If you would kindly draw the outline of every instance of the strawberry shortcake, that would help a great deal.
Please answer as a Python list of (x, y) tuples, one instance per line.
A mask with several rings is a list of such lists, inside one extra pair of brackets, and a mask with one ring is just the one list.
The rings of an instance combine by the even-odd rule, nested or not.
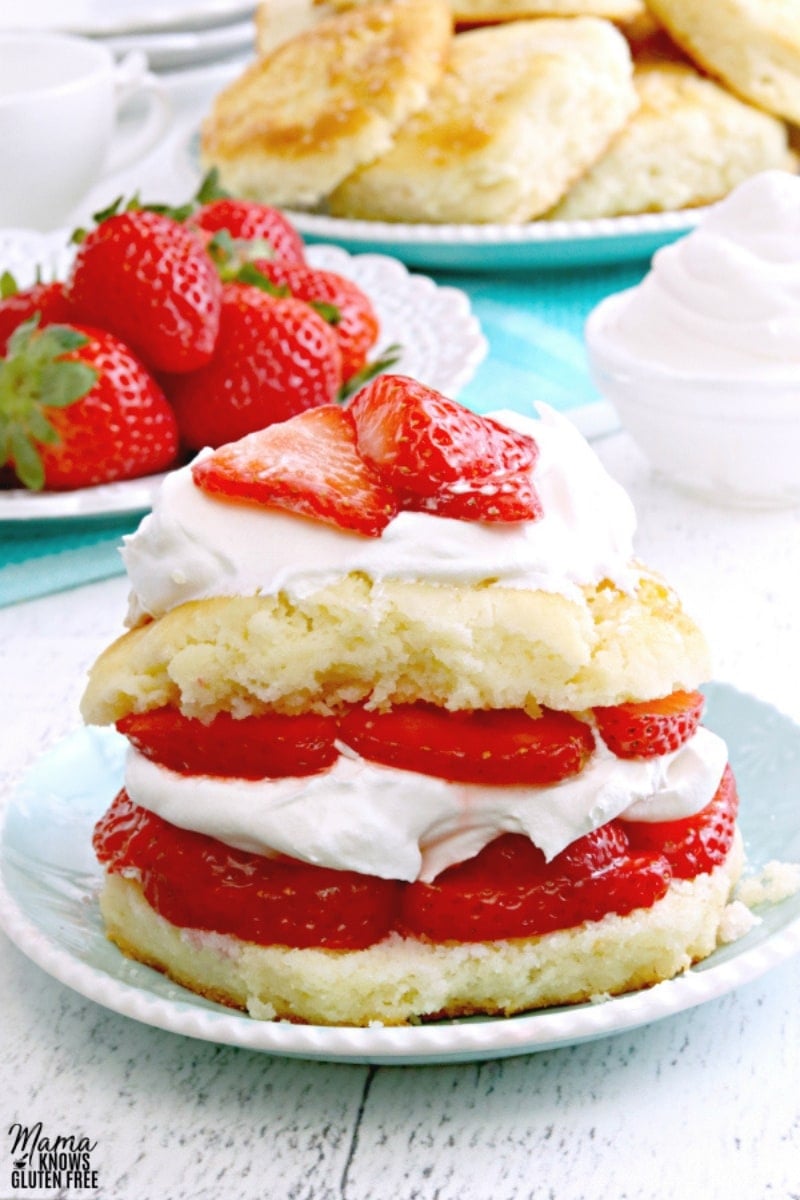
[(542, 405), (535, 419), (508, 412), (483, 417), (405, 376), (381, 375), (344, 406), (324, 405), (214, 450), (167, 476), (155, 508), (123, 546), (131, 587), (129, 630), (101, 655), (90, 674), (82, 708), (88, 723), (114, 724), (129, 743), (123, 787), (95, 828), (94, 847), (105, 872), (100, 904), (109, 937), (129, 956), (155, 967), (196, 992), (261, 1018), (344, 1025), (390, 1024), (475, 1013), (506, 1014), (638, 989), (673, 976), (714, 951), (742, 861), (735, 786), (724, 741), (704, 726), (701, 684), (710, 675), (706, 642), (665, 581), (635, 558), (633, 506), (570, 422)]

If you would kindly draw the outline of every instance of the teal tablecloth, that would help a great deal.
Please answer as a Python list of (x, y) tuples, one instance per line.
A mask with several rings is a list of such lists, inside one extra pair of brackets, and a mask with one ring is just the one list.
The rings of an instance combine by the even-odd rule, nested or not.
[[(606, 295), (639, 282), (650, 263), (628, 262), (617, 266), (599, 266), (570, 270), (533, 270), (497, 277), (487, 274), (435, 273), (437, 282), (462, 288), (468, 295), (489, 343), (489, 353), (470, 383), (461, 391), (460, 400), (480, 413), (504, 407), (530, 413), (537, 399), (573, 416), (598, 404), (598, 397), (588, 376), (582, 336), (584, 323), (593, 306)], [(106, 519), (102, 525), (62, 523), (32, 526), (0, 521), (0, 605), (6, 605), (124, 573), (118, 550), (122, 536), (135, 528), (139, 518), (128, 516), (115, 523)]]

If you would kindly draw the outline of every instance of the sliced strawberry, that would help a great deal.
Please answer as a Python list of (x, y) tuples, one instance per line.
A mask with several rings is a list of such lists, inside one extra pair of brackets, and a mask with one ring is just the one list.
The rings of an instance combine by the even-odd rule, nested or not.
[(348, 406), (356, 423), (359, 450), (364, 458), (371, 462), (399, 489), (423, 496), (435, 496), (441, 486), (517, 475), (533, 466), (538, 452), (534, 440), (475, 413), (424, 384), (404, 376), (387, 374), (370, 382), (355, 395)]
[(593, 709), (601, 737), (613, 754), (623, 758), (648, 758), (660, 756), (676, 750), (693, 736), (702, 717), (705, 701), (702, 693), (677, 691), (668, 696), (655, 700)]
[(227, 445), (192, 465), (194, 483), (208, 493), (284, 509), (369, 536), (378, 536), (398, 510), (397, 497), (358, 455), (352, 416), (334, 404), (314, 408)]
[(400, 705), (385, 712), (373, 712), (357, 705), (340, 720), (340, 739), (365, 758), (387, 765), (455, 781), (483, 784), (542, 785), (552, 783), (580, 772), (595, 746), (590, 728), (569, 714), (546, 709), (535, 719), (518, 709), (452, 712), (430, 704)]
[(169, 372), (192, 371), (211, 359), (219, 326), (222, 283), (216, 268), (196, 232), (165, 214), (143, 209), (132, 209), (106, 216), (81, 241), (66, 286), (66, 294), (77, 319), (109, 330), (129, 345), (150, 369)]
[(577, 926), (613, 913), (623, 916), (636, 909), (651, 906), (668, 891), (671, 875), (668, 861), (658, 853), (631, 853), (624, 833), (614, 822), (580, 839), (549, 863), (528, 838), (514, 834), (501, 835), (470, 860), (447, 869), (432, 883), (417, 882), (407, 886), (402, 897), (401, 921), (408, 932), (439, 942), (455, 940), (464, 942), (535, 936)]
[(46, 283), (38, 282), (27, 288), (19, 290), (12, 276), (4, 274), (0, 281), (0, 354), (6, 354), (11, 335), (22, 324), (38, 314), (40, 327), (51, 324), (69, 322), (71, 315), (71, 309), (66, 297), (63, 283), (59, 281)]
[(285, 420), (306, 409), (335, 401), (341, 382), (341, 358), (336, 337), (328, 323), (305, 302), (289, 297), (280, 299), (254, 287), (233, 282), (223, 287), (219, 332), (213, 356), (209, 362), (196, 371), (160, 378), (175, 410), (183, 443), (193, 450), (220, 446), (271, 424)]
[(212, 838), (177, 828), (132, 802), (123, 790), (94, 829), (93, 846), (99, 859), (111, 873), (138, 873), (147, 900), (164, 918), (180, 926), (228, 934), (260, 944), (277, 944), (298, 947), (318, 946), (333, 949), (359, 949), (381, 940), (394, 924), (402, 885), (396, 881), (309, 865), (280, 856), (272, 858), (233, 849)]
[(117, 722), (117, 727), (144, 756), (178, 773), (252, 779), (271, 777), (302, 776), (322, 771), (339, 756), (335, 745), (336, 727), (332, 718), (312, 713), (293, 715), (270, 713), (237, 719), (226, 713), (220, 713), (208, 722), (190, 718), (171, 708), (161, 708), (144, 713), (128, 715)]
[(305, 263), (305, 250), (302, 238), (289, 219), (276, 209), (253, 201), (223, 197), (203, 203), (189, 218), (187, 223), (206, 233), (216, 234), (224, 231), (236, 243), (246, 243), (234, 246), (231, 250), (241, 258), (269, 260), (298, 264)]
[(676, 877), (690, 879), (712, 870), (726, 858), (733, 843), (738, 806), (738, 795), (732, 769), (727, 765), (717, 791), (711, 802), (695, 816), (672, 822), (625, 822), (624, 826), (632, 847), (642, 851), (653, 851), (663, 854), (669, 861)]
[(539, 454), (535, 441), (487, 417), (481, 416), (417, 381), (403, 376), (386, 374), (375, 379), (357, 392), (348, 406), (355, 419), (359, 452), (404, 496), (404, 506), (472, 520), (500, 522), (535, 519), (541, 515), (541, 505), (529, 475)]

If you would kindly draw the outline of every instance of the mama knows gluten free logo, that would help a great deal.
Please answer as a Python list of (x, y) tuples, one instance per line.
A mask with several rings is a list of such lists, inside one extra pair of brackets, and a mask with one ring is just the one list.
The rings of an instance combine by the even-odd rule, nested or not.
[(60, 1191), (92, 1189), (99, 1187), (98, 1172), (92, 1165), (91, 1156), (97, 1145), (85, 1136), (68, 1135), (46, 1136), (41, 1121), (28, 1127), (16, 1122), (9, 1127), (8, 1134), (11, 1140), (11, 1185), (14, 1190), (33, 1190), (56, 1189)]

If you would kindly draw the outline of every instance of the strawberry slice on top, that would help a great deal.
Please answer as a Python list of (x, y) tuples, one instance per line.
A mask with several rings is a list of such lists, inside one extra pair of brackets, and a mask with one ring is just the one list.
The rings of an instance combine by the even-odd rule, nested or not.
[(398, 498), (372, 467), (359, 456), (356, 446), (355, 427), (351, 413), (335, 405), (323, 405), (229, 443), (192, 464), (193, 482), (207, 493), (283, 509), (371, 537), (378, 536), (398, 511)]
[(531, 476), (539, 451), (533, 438), (476, 413), (418, 381), (399, 375), (381, 375), (357, 392), (349, 406), (355, 422), (358, 450), (403, 497), (403, 507), (468, 520), (495, 522), (531, 520), (541, 516), (542, 509)]

